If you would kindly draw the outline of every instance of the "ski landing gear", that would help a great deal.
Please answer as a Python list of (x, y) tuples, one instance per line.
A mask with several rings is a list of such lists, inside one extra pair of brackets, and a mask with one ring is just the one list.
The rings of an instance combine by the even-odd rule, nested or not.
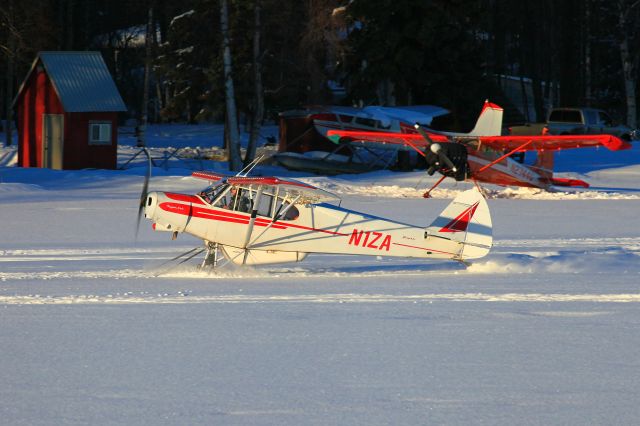
[(199, 269), (203, 269), (207, 267), (214, 269), (218, 266), (219, 254), (219, 250), (218, 243), (205, 241), (205, 246), (206, 254), (204, 259)]

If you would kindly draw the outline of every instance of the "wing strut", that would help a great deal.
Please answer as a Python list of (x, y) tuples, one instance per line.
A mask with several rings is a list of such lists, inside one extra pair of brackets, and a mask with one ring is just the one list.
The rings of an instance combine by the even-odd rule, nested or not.
[(523, 144), (512, 150), (495, 160), (479, 169), (476, 173), (479, 173), (487, 169), (503, 160), (505, 158), (520, 150), (525, 147), (532, 143), (533, 143), (533, 139), (530, 139), (530, 140)]
[[(263, 231), (246, 246), (247, 248), (251, 248), (256, 241), (282, 217), (287, 213), (290, 208), (294, 206), (294, 204), (302, 197), (299, 195), (291, 202), (281, 211), (276, 214), (273, 219)], [(288, 200), (286, 197), (284, 201)]]
[(442, 175), (438, 181), (429, 189), (423, 194), (423, 198), (430, 198), (430, 195), (431, 191), (435, 189), (446, 177), (445, 175)]
[(260, 186), (255, 197), (250, 220), (248, 224), (247, 232), (245, 236), (244, 245), (243, 243), (244, 255), (243, 264), (245, 264), (247, 259), (248, 253), (247, 247), (249, 243), (253, 229), (257, 215), (257, 212), (262, 193), (263, 189), (263, 186)]

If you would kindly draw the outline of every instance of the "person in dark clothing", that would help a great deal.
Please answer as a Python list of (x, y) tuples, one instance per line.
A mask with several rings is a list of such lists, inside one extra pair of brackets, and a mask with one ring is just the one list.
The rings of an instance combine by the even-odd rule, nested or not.
[(251, 202), (248, 197), (244, 195), (242, 190), (241, 190), (236, 187), (232, 187), (229, 192), (230, 196), (230, 199), (228, 204), (224, 206), (224, 208), (231, 209), (242, 212), (251, 212)]

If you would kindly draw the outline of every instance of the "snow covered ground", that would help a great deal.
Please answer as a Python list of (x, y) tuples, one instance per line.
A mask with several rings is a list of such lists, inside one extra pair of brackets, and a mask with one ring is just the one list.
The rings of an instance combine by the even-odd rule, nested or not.
[[(201, 243), (183, 235), (175, 242), (143, 222), (137, 242), (134, 237), (137, 202), (145, 171), (137, 159), (127, 171), (53, 171), (10, 167), (15, 157), (7, 147), (0, 152), (0, 424), (287, 425), (494, 424), (637, 424), (640, 414), (640, 224), (640, 144), (629, 151), (615, 154), (602, 150), (563, 151), (557, 158), (562, 176), (584, 178), (594, 186), (588, 190), (551, 193), (489, 186), (495, 246), (490, 255), (467, 268), (452, 262), (314, 255), (297, 264), (247, 268), (235, 267), (213, 273), (198, 271), (196, 258), (173, 270), (160, 266), (164, 261)], [(264, 166), (258, 173), (294, 176), (341, 195), (345, 207), (426, 226), (466, 184), (447, 184), (430, 200), (419, 198), (423, 189), (435, 181), (421, 173), (378, 172), (359, 176), (316, 177)], [(151, 128), (149, 144), (158, 157), (169, 146), (206, 147), (216, 128)], [(186, 168), (155, 168), (152, 188), (195, 192), (203, 186)], [(124, 134), (121, 162), (135, 152), (132, 137)]]

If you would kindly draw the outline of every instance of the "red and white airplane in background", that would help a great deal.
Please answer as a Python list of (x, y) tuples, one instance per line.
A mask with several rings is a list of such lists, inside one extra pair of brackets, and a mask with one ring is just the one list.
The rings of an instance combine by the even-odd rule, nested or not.
[[(501, 136), (502, 108), (486, 101), (475, 128), (469, 133), (438, 132), (416, 124), (413, 132), (404, 131), (398, 132), (330, 130), (326, 133), (332, 141), (355, 148), (361, 146), (366, 148), (411, 149), (425, 157), (430, 175), (437, 171), (442, 174), (442, 178), (424, 195), (427, 196), (446, 177), (452, 177), (459, 181), (470, 179), (476, 181), (507, 186), (519, 186), (549, 189), (554, 186), (574, 186), (589, 187), (583, 180), (555, 178), (553, 174), (554, 152), (565, 149), (603, 146), (614, 151), (632, 148), (630, 143), (611, 135), (543, 135), (521, 136)], [(526, 165), (512, 158), (513, 154), (526, 152), (533, 151), (537, 152), (537, 159), (534, 165)]]
[(171, 232), (174, 239), (180, 233), (190, 234), (204, 241), (206, 247), (198, 252), (194, 249), (173, 259), (189, 256), (183, 262), (206, 250), (205, 264), (217, 265), (220, 252), (227, 260), (240, 265), (254, 265), (301, 261), (310, 253), (343, 254), (406, 257), (432, 259), (449, 259), (464, 262), (486, 256), (492, 245), (492, 224), (487, 203), (479, 191), (474, 189), (463, 192), (428, 226), (415, 226), (342, 208), (335, 195), (302, 182), (271, 177), (226, 176), (211, 172), (194, 172), (192, 176), (210, 181), (210, 186), (196, 195), (167, 192), (146, 192), (147, 180), (141, 199), (138, 223), (142, 214), (153, 223), (153, 230)]
[[(379, 106), (369, 106), (362, 108), (357, 108), (340, 106), (318, 107), (309, 114), (315, 128), (319, 134), (327, 137), (330, 130), (364, 131), (374, 131), (398, 133), (417, 133), (414, 129), (414, 122), (426, 127), (432, 127), (434, 119), (451, 114), (448, 110), (441, 107), (429, 105), (391, 107)], [(463, 136), (496, 135), (501, 134), (503, 112), (502, 108), (486, 101), (474, 127), (469, 133), (448, 133), (452, 135)]]

